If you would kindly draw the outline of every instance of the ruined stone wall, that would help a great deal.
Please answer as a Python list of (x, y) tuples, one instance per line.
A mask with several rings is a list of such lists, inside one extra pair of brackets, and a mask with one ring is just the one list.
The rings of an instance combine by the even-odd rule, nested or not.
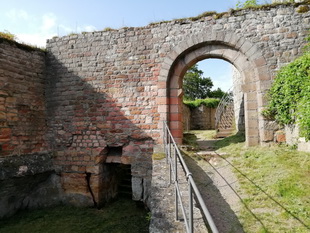
[(182, 122), (183, 120), (183, 131), (187, 131), (191, 129), (190, 127), (191, 117), (191, 111), (189, 107), (187, 105), (183, 104), (182, 108), (183, 107), (182, 113), (183, 115)]
[(183, 129), (184, 131), (191, 130), (208, 130), (215, 129), (215, 116), (216, 108), (212, 108), (202, 105), (196, 108), (192, 109), (191, 109), (187, 106), (183, 104)]
[(44, 52), (1, 39), (0, 40), (0, 157), (12, 155), (20, 155), (43, 151), (47, 149), (45, 140), (46, 128), (46, 123), (44, 91), (44, 82), (45, 56)]
[[(246, 93), (245, 105), (248, 112), (245, 120), (247, 137), (254, 139), (251, 145), (268, 139), (269, 132), (257, 135), (258, 130), (265, 127), (265, 122), (257, 123), (258, 113), (266, 102), (263, 97), (279, 67), (291, 61), (299, 55), (310, 25), (309, 12), (298, 14), (296, 6), (286, 6), (266, 7), (259, 10), (247, 10), (226, 13), (220, 16), (208, 16), (195, 19), (178, 20), (155, 24), (140, 28), (125, 28), (118, 30), (88, 33), (50, 39), (47, 44), (48, 55), (47, 66), (47, 75), (48, 83), (46, 92), (49, 130), (48, 135), (49, 148), (55, 152), (56, 164), (62, 172), (62, 182), (66, 193), (71, 201), (92, 201), (85, 177), (90, 174), (90, 184), (97, 202), (104, 201), (100, 194), (102, 188), (103, 164), (114, 159), (108, 159), (111, 148), (122, 147), (118, 162), (132, 164), (133, 186), (137, 199), (146, 200), (149, 194), (151, 167), (151, 156), (153, 152), (153, 145), (160, 141), (161, 120), (169, 120), (173, 135), (178, 138), (182, 138), (182, 113), (179, 107), (182, 94), (180, 88), (183, 71), (191, 62), (211, 57), (221, 58), (235, 64), (242, 76), (242, 91)], [(208, 45), (201, 56), (196, 55), (188, 64), (186, 55), (196, 47)], [(244, 65), (249, 61), (255, 66), (255, 74)], [(224, 47), (228, 44), (234, 47)]]
[(31, 209), (59, 204), (62, 202), (62, 192), (59, 175), (56, 174), (53, 166), (52, 153), (39, 152), (41, 153), (36, 153), (19, 156), (15, 155), (0, 158), (0, 218), (10, 216), (22, 209)]
[(55, 172), (53, 166), (52, 153), (47, 151), (47, 146), (45, 138), (47, 126), (46, 119), (44, 91), (45, 79), (45, 52), (33, 48), (0, 38), (0, 218), (9, 216), (21, 209), (29, 209), (56, 204), (61, 201), (61, 191), (59, 177)]
[(206, 130), (215, 129), (215, 113), (216, 109), (214, 108), (210, 108), (203, 105), (200, 106), (196, 108), (191, 111), (191, 129), (198, 130)]

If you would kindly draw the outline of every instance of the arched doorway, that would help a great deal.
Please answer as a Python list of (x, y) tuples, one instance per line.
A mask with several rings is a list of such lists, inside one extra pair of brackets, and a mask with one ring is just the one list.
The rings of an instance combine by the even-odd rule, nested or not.
[(174, 48), (165, 60), (161, 71), (159, 79), (161, 86), (159, 84), (159, 93), (166, 97), (166, 104), (158, 104), (158, 110), (161, 115), (161, 119), (169, 122), (169, 126), (174, 137), (178, 143), (182, 142), (183, 133), (182, 124), (182, 79), (186, 71), (194, 64), (204, 59), (213, 58), (222, 59), (232, 64), (240, 73), (241, 85), (244, 96), (245, 124), (246, 144), (252, 146), (259, 144), (262, 140), (264, 136), (264, 121), (262, 117), (259, 113), (264, 105), (264, 101), (263, 96), (268, 86), (263, 82), (271, 79), (266, 65), (266, 61), (257, 48), (247, 40), (229, 32), (211, 32), (211, 33), (198, 36), (192, 36), (189, 40), (182, 42)]

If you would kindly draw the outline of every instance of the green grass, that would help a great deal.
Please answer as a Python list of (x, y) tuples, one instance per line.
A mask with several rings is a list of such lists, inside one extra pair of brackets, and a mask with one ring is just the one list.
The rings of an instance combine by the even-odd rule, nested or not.
[[(245, 232), (249, 233), (266, 232), (278, 233), (287, 232), (296, 233), (294, 232), (303, 233), (310, 232), (310, 187), (309, 183), (310, 173), (310, 153), (296, 151), (296, 150), (285, 145), (275, 145), (267, 147), (256, 146), (247, 148), (244, 142), (244, 135), (234, 135), (214, 143), (219, 152), (226, 152), (225, 158), (228, 159), (235, 168), (231, 168), (237, 175), (240, 186), (238, 193), (243, 199), (243, 209), (237, 215), (244, 228)], [(201, 132), (196, 136), (200, 138), (202, 134)]]
[[(215, 147), (219, 149), (222, 148), (227, 148), (226, 150), (237, 149), (237, 150), (244, 147), (245, 135), (241, 133), (237, 133), (237, 134), (230, 136), (218, 141), (215, 143)], [(230, 146), (229, 148), (226, 147)]]
[(148, 232), (149, 220), (147, 212), (136, 205), (134, 201), (124, 199), (120, 199), (99, 210), (94, 208), (82, 208), (62, 206), (31, 211), (22, 211), (8, 219), (0, 220), (0, 233), (54, 233), (58, 232), (65, 233), (100, 233), (104, 232), (115, 233), (142, 232)]
[(216, 131), (214, 130), (191, 130), (190, 133), (195, 134), (198, 138), (209, 139), (214, 139), (216, 135)]
[[(245, 149), (240, 147), (239, 151), (232, 145), (222, 149), (227, 152), (232, 151), (230, 156), (233, 158), (233, 163), (240, 172), (236, 172), (239, 178), (242, 196), (247, 196), (247, 204), (251, 209), (264, 224), (268, 232), (309, 232), (310, 228), (310, 200), (309, 195), (310, 191), (309, 178), (310, 157), (308, 153), (299, 152), (284, 146), (260, 147), (254, 147)], [(254, 232), (261, 227), (256, 218), (247, 218), (248, 211), (244, 210), (241, 215), (245, 228), (250, 230), (247, 232)]]
[(192, 134), (192, 131), (187, 132), (189, 133), (184, 133), (183, 136), (183, 144), (188, 145), (195, 148), (198, 148), (197, 137), (193, 132)]

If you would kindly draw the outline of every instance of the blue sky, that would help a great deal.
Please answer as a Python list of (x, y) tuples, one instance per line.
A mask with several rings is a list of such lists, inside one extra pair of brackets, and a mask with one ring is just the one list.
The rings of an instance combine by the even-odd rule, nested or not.
[[(235, 7), (238, 0), (219, 0), (215, 1), (207, 0), (157, 0), (153, 1), (141, 0), (57, 0), (50, 1), (38, 0), (10, 0), (1, 2), (0, 15), (0, 31), (8, 31), (16, 35), (19, 40), (26, 43), (44, 47), (46, 40), (55, 36), (63, 36), (72, 33), (79, 33), (83, 31), (89, 31), (102, 30), (108, 27), (115, 28), (145, 26), (152, 22), (195, 16), (206, 11), (212, 11), (223, 12)], [(231, 68), (227, 63), (220, 60), (211, 62), (211, 60), (203, 63), (210, 63), (210, 65), (198, 65), (205, 72), (204, 76), (211, 77), (216, 87), (220, 86), (215, 83), (221, 83), (222, 89), (226, 90), (229, 85), (227, 81), (231, 72)]]

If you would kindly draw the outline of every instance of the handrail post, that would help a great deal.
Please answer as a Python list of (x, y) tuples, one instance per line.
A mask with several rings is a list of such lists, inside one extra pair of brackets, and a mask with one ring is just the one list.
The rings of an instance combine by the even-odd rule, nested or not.
[(167, 130), (168, 144), (168, 148), (169, 162), (170, 160), (169, 165), (169, 185), (171, 185), (172, 181), (172, 168), (173, 170), (171, 151), (171, 139), (169, 134)]
[[(193, 204), (192, 187), (189, 179), (187, 177), (188, 186), (189, 202), (189, 233), (193, 233), (194, 232), (193, 221)], [(192, 175), (191, 173), (186, 176), (188, 177)]]
[(175, 177), (174, 175), (175, 189), (175, 217), (177, 221), (178, 219), (178, 202), (179, 200), (178, 195), (177, 184), (178, 186), (177, 167), (177, 152), (175, 147), (174, 149), (174, 169), (175, 175), (174, 173)]

